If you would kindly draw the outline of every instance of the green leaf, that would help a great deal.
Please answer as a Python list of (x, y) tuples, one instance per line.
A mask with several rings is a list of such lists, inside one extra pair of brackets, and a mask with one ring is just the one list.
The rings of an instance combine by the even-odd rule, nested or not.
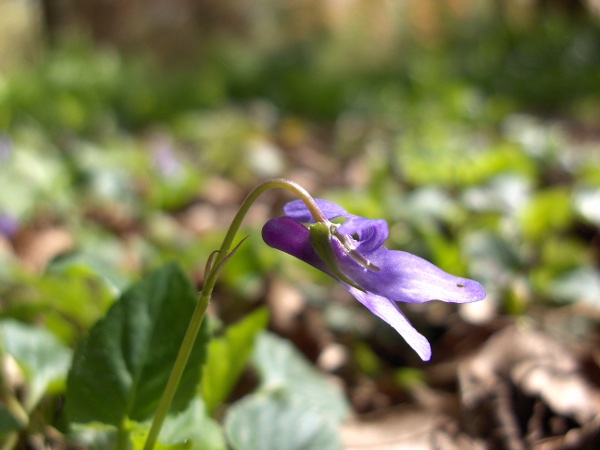
[(49, 273), (69, 276), (86, 280), (98, 280), (108, 289), (112, 292), (119, 293), (127, 286), (128, 281), (126, 277), (119, 272), (117, 268), (101, 258), (97, 253), (87, 252), (73, 252), (66, 255), (60, 256), (51, 261), (47, 269)]
[(202, 395), (206, 403), (207, 410), (212, 414), (219, 404), (226, 400), (246, 365), (254, 348), (255, 336), (267, 326), (269, 316), (267, 308), (261, 308), (248, 315), (237, 323), (229, 327), (222, 337), (212, 339), (209, 345), (207, 362), (204, 368), (202, 383)]
[(549, 293), (555, 298), (562, 301), (570, 302), (585, 301), (597, 308), (600, 306), (600, 274), (595, 266), (583, 265), (582, 266), (570, 271), (551, 281), (547, 289)]
[(357, 342), (353, 349), (354, 358), (361, 372), (373, 377), (380, 373), (382, 364), (380, 359), (370, 346), (363, 342)]
[(52, 384), (63, 381), (66, 377), (72, 357), (71, 351), (57, 338), (47, 330), (29, 325), (10, 319), (5, 319), (0, 322), (0, 336), (7, 352), (12, 355), (24, 371), (29, 382), (28, 392), (24, 404), (26, 410), (32, 410)]
[(20, 430), (23, 426), (19, 422), (7, 408), (0, 404), (0, 438), (1, 438), (12, 432)]
[(441, 233), (436, 230), (426, 230), (423, 237), (430, 247), (432, 254), (432, 261), (442, 269), (457, 275), (457, 276), (466, 275), (466, 268), (464, 267), (460, 244), (456, 239), (447, 238)]
[[(196, 304), (196, 294), (190, 281), (176, 264), (171, 263), (149, 275), (126, 291), (110, 309), (105, 318), (96, 323), (77, 351), (68, 377), (66, 409), (72, 422), (85, 422), (93, 421), (119, 426), (127, 419), (142, 421), (151, 417), (159, 402)], [(201, 374), (201, 367), (205, 358), (208, 337), (206, 323), (204, 323), (191, 354), (172, 406), (174, 411), (182, 411), (193, 396)]]
[(296, 398), (301, 403), (318, 411), (322, 411), (325, 416), (340, 422), (346, 417), (348, 410), (348, 403), (342, 391), (323, 374), (317, 371), (291, 343), (273, 334), (265, 332), (259, 336), (254, 356), (254, 363), (259, 373), (261, 380), (261, 390), (271, 391), (289, 394), (292, 398)]
[(272, 393), (261, 393), (249, 396), (232, 406), (225, 419), (225, 430), (230, 443), (235, 450), (310, 450), (314, 449), (325, 450), (337, 450), (343, 448), (337, 429), (336, 423), (321, 412), (310, 409), (300, 400)]
[(69, 429), (69, 441), (80, 448), (95, 450), (99, 450), (117, 448), (118, 434), (114, 427), (96, 422), (90, 422), (88, 423), (71, 423)]
[(523, 210), (520, 220), (524, 235), (528, 238), (540, 240), (546, 239), (550, 232), (561, 230), (566, 228), (573, 218), (572, 203), (571, 193), (568, 188), (561, 187), (557, 187), (538, 192), (532, 198), (528, 204)]
[[(30, 279), (29, 283), (36, 294), (34, 302), (36, 308), (49, 311), (45, 318), (45, 326), (66, 342), (73, 342), (80, 334), (82, 329), (86, 330), (90, 328), (94, 322), (104, 315), (110, 304), (114, 302), (116, 296), (98, 276), (81, 273), (57, 273), (48, 271), (43, 277)], [(24, 283), (29, 281), (25, 278)]]
[(227, 450), (221, 426), (216, 421), (210, 418), (204, 403), (200, 397), (196, 396), (192, 401), (186, 411), (173, 417), (168, 417), (164, 424), (160, 436), (160, 443), (167, 445), (185, 445), (185, 449), (196, 450)]

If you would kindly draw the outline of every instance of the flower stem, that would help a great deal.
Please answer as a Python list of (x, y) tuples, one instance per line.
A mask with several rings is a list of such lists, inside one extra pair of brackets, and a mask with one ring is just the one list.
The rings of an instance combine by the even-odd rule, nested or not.
[(127, 450), (129, 446), (129, 432), (128, 425), (125, 419), (118, 428), (117, 433), (117, 450)]
[(327, 220), (317, 205), (315, 201), (305, 189), (290, 180), (280, 178), (267, 180), (255, 187), (244, 200), (229, 228), (217, 255), (205, 280), (204, 287), (199, 296), (198, 301), (182, 343), (172, 371), (164, 391), (144, 446), (144, 450), (152, 450), (155, 445), (163, 423), (166, 417), (186, 366), (205, 315), (220, 271), (225, 261), (232, 251), (233, 241), (249, 209), (259, 196), (269, 189), (278, 188), (286, 189), (302, 199), (317, 222), (326, 222)]
[(221, 252), (215, 263), (216, 266), (226, 256), (226, 252), (231, 248), (232, 242), (240, 227), (242, 221), (251, 206), (260, 195), (269, 189), (278, 188), (289, 190), (303, 201), (313, 216), (316, 222), (327, 222), (326, 218), (321, 211), (315, 201), (306, 190), (296, 183), (286, 179), (281, 178), (277, 179), (271, 179), (267, 180), (255, 187), (245, 199), (233, 220), (231, 225), (220, 249)]
[(177, 357), (157, 410), (143, 450), (149, 450), (153, 449), (178, 387), (192, 350), (198, 333), (202, 324), (210, 299), (210, 295), (209, 291), (205, 289), (201, 293), (187, 330), (183, 340)]

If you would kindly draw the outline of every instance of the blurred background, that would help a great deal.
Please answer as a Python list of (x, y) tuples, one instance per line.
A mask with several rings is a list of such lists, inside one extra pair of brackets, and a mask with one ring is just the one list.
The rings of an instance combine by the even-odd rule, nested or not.
[[(455, 424), (445, 432), (460, 449), (492, 443), (500, 448), (533, 448), (544, 439), (559, 448), (591, 448), (599, 442), (600, 303), (600, 3), (595, 0), (221, 0), (0, 0), (0, 315), (43, 326), (72, 347), (133, 279), (171, 259), (179, 261), (201, 287), (206, 257), (216, 248), (245, 193), (268, 177), (289, 177), (317, 196), (338, 202), (355, 215), (387, 219), (392, 233), (387, 247), (418, 253), (451, 273), (480, 280), (488, 293), (486, 301), (460, 307), (439, 303), (406, 307), (405, 312), (434, 345), (433, 363), (424, 366), (402, 340), (327, 278), (265, 246), (259, 228), (291, 198), (285, 193), (267, 193), (254, 207), (245, 223), (252, 236), (228, 265), (215, 294), (211, 315), (228, 325), (263, 303), (271, 308), (270, 328), (292, 341), (315, 366), (340, 380), (356, 414), (387, 412), (367, 423), (358, 419), (344, 430), (348, 443), (367, 439), (365, 429), (377, 429), (369, 445), (377, 444), (389, 430), (404, 431), (406, 415), (391, 408), (398, 406)], [(588, 393), (575, 407), (555, 405), (573, 398), (551, 379), (567, 359), (578, 369), (575, 384)], [(519, 363), (541, 359), (546, 383), (525, 387), (512, 371)], [(498, 436), (493, 430), (503, 427), (498, 403), (522, 432)], [(575, 447), (559, 447), (572, 429), (580, 438)], [(509, 390), (490, 395), (490, 379)], [(461, 420), (475, 415), (484, 419), (465, 425)], [(509, 357), (500, 350), (522, 348)]]

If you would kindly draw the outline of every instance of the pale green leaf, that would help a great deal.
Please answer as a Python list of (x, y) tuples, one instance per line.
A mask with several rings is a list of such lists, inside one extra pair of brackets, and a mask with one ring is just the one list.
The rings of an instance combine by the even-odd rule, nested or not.
[(309, 408), (299, 399), (281, 395), (272, 392), (250, 395), (230, 408), (225, 419), (225, 430), (231, 446), (236, 450), (339, 450), (343, 448), (335, 420), (325, 415), (320, 411)]
[(248, 315), (237, 323), (229, 327), (223, 336), (210, 340), (207, 362), (204, 368), (202, 383), (202, 395), (207, 405), (207, 409), (211, 414), (219, 404), (226, 400), (246, 365), (254, 347), (255, 336), (268, 324), (268, 310), (261, 308)]
[(63, 382), (66, 378), (72, 355), (71, 351), (57, 338), (47, 330), (10, 319), (5, 319), (0, 322), (0, 333), (6, 351), (11, 354), (23, 369), (27, 377), (29, 384), (28, 390), (24, 405), (27, 410), (32, 409), (39, 401), (53, 383)]

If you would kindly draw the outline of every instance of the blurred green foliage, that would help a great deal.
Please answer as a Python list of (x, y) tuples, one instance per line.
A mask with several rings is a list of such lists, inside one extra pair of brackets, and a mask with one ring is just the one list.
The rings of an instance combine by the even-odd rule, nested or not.
[[(335, 58), (335, 50), (346, 52), (338, 36), (321, 32), (307, 38), (252, 47), (256, 42), (232, 39), (214, 40), (201, 65), (163, 67), (145, 54), (133, 55), (74, 39), (62, 40), (44, 52), (38, 64), (5, 75), (0, 81), (0, 122), (4, 129), (1, 181), (12, 193), (0, 197), (0, 209), (27, 225), (42, 222), (62, 223), (75, 235), (76, 253), (94, 267), (111, 267), (111, 278), (132, 276), (124, 267), (124, 233), (146, 268), (174, 257), (193, 267), (218, 244), (219, 232), (212, 230), (199, 241), (193, 232), (182, 228), (180, 214), (200, 199), (214, 176), (226, 177), (247, 188), (271, 171), (277, 176), (294, 164), (285, 150), (324, 135), (325, 154), (343, 168), (353, 161), (361, 163), (369, 185), (321, 192), (364, 215), (384, 217), (392, 222), (392, 244), (426, 256), (449, 271), (483, 277), (498, 294), (511, 291), (511, 279), (517, 274), (526, 278), (532, 297), (553, 300), (547, 283), (582, 265), (593, 265), (598, 251), (591, 245), (598, 228), (597, 192), (600, 181), (597, 143), (579, 140), (577, 133), (599, 115), (600, 29), (591, 19), (548, 14), (524, 26), (488, 17), (465, 26), (458, 21), (449, 23), (443, 39), (433, 44), (404, 37), (391, 47), (400, 57), (367, 62), (345, 57)], [(77, 314), (68, 306), (69, 290), (85, 304), (87, 295), (104, 311), (107, 304), (82, 274), (73, 274), (60, 300), (42, 300), (57, 297), (62, 281), (54, 275), (24, 275), (18, 270), (2, 269), (7, 286), (27, 284), (27, 288), (4, 288), (5, 314), (34, 319), (23, 304), (58, 311), (83, 328), (68, 332), (53, 319), (55, 331), (68, 340), (88, 327), (95, 313), (83, 306)], [(233, 270), (225, 274), (224, 283), (259, 293), (262, 269), (273, 265), (264, 247), (253, 243), (243, 248)], [(267, 163), (252, 162), (265, 144), (270, 144)], [(16, 292), (29, 292), (37, 286), (27, 302), (13, 300)], [(96, 275), (112, 287), (105, 270)], [(486, 255), (477, 248), (500, 249)], [(546, 118), (536, 118), (535, 111), (543, 111)]]
[[(522, 27), (497, 18), (465, 23), (450, 23), (443, 39), (434, 43), (400, 38), (377, 63), (353, 56), (354, 43), (322, 32), (301, 40), (275, 40), (268, 47), (245, 39), (216, 39), (200, 64), (165, 67), (144, 54), (132, 55), (77, 39), (62, 40), (45, 50), (37, 64), (0, 76), (0, 213), (16, 218), (21, 230), (9, 241), (15, 251), (0, 252), (0, 316), (42, 325), (65, 344), (74, 347), (131, 281), (168, 260), (176, 259), (189, 271), (199, 273), (209, 254), (218, 247), (235, 199), (215, 199), (214, 184), (228, 178), (241, 193), (267, 176), (298, 174), (296, 166), (316, 172), (321, 184), (314, 194), (338, 202), (355, 214), (388, 219), (391, 232), (389, 246), (422, 255), (448, 271), (480, 280), (498, 313), (526, 314), (538, 306), (548, 307), (585, 301), (600, 307), (600, 213), (600, 144), (594, 124), (600, 114), (600, 27), (590, 19), (546, 14)], [(267, 272), (293, 282), (314, 308), (321, 309), (335, 331), (353, 336), (353, 357), (360, 372), (374, 377), (386, 366), (366, 342), (378, 339), (373, 320), (360, 306), (330, 302), (328, 279), (265, 247), (255, 231), (228, 265), (221, 282), (225, 310), (249, 311), (265, 290)], [(16, 253), (22, 235), (51, 225), (67, 229), (75, 242), (68, 253), (38, 272), (24, 268)], [(253, 344), (243, 345), (235, 339), (256, 334), (264, 318), (212, 343), (247, 357)], [(205, 413), (215, 411), (217, 400), (209, 399), (208, 406), (196, 404), (186, 413), (210, 421)], [(401, 386), (420, 382), (420, 372), (397, 373)], [(251, 419), (252, 402), (234, 414), (235, 420)], [(254, 397), (276, 411), (283, 399)], [(231, 392), (231, 383), (224, 383), (220, 395)], [(235, 354), (220, 363), (234, 365)], [(358, 182), (348, 174), (358, 167)], [(335, 170), (323, 174), (328, 162)], [(217, 432), (215, 449), (223, 443)]]

